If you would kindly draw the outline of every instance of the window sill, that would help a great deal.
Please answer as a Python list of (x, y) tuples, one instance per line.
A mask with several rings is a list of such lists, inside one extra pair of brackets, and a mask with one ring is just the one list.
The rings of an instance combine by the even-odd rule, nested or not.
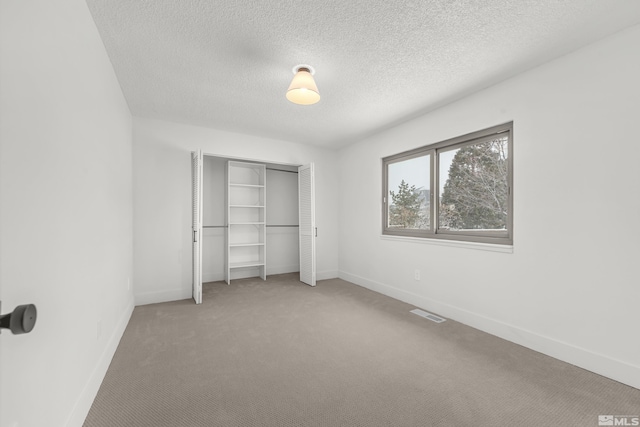
[(404, 241), (409, 242), (425, 244), (443, 246), (471, 249), (504, 253), (513, 253), (513, 245), (506, 245), (487, 243), (469, 242), (453, 240), (437, 239), (389, 235), (380, 235), (380, 240)]

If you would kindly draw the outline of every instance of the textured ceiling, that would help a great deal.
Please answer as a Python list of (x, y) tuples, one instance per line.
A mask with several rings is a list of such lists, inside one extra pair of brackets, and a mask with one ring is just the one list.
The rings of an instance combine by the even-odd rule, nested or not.
[[(640, 0), (378, 0), (319, 0), (315, 1), (275, 0), (87, 0), (133, 115), (154, 118), (329, 147), (339, 147), (495, 83), (613, 33), (640, 22)], [(296, 106), (285, 99), (285, 92), (293, 75), (292, 68), (301, 63), (312, 65), (316, 71), (315, 77), (322, 99), (313, 106)]]

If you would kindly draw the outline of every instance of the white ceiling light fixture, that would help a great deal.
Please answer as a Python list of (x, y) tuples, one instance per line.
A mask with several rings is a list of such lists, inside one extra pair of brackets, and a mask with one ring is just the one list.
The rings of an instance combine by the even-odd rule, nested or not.
[(286, 95), (287, 99), (295, 104), (304, 105), (311, 105), (317, 103), (320, 99), (320, 97), (318, 89), (313, 78), (313, 74), (315, 74), (315, 70), (309, 65), (302, 64), (294, 67), (293, 70), (294, 76), (288, 89)]

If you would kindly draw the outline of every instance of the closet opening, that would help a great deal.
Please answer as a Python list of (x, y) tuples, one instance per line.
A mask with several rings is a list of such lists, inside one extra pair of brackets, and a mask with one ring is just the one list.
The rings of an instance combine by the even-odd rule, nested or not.
[[(265, 279), (270, 275), (300, 272), (302, 263), (301, 281), (315, 286), (315, 235), (309, 242), (309, 234), (315, 234), (313, 203), (313, 167), (304, 167), (193, 153), (192, 157), (200, 154), (200, 171), (198, 175), (197, 161), (193, 161), (194, 201), (194, 300), (200, 304), (202, 296), (201, 284), (223, 280), (232, 285), (234, 279), (258, 277)], [(308, 271), (310, 267), (314, 270), (312, 276)], [(304, 223), (301, 233), (300, 220)], [(303, 180), (299, 179), (299, 169)]]

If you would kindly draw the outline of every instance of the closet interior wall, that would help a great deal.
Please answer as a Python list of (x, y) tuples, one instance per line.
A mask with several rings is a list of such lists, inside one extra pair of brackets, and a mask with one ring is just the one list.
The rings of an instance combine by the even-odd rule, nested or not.
[[(298, 193), (298, 183), (297, 168), (289, 165), (280, 165), (266, 164), (266, 220), (267, 224), (266, 241), (267, 257), (266, 261), (267, 275), (299, 272)], [(204, 283), (224, 280), (226, 243), (225, 239), (226, 211), (226, 183), (225, 168), (228, 160), (238, 160), (205, 155), (203, 171), (203, 204), (202, 277)], [(259, 268), (247, 268), (234, 277), (259, 277)]]

